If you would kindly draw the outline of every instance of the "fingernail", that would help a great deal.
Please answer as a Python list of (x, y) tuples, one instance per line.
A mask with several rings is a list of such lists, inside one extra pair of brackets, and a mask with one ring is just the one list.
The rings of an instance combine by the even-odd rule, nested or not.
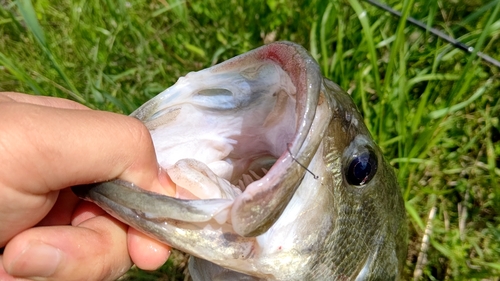
[(48, 277), (54, 274), (60, 263), (62, 258), (62, 252), (58, 249), (50, 245), (38, 242), (35, 242), (28, 245), (28, 247), (16, 258), (14, 258), (12, 263), (6, 268), (8, 273), (14, 276), (21, 277)]

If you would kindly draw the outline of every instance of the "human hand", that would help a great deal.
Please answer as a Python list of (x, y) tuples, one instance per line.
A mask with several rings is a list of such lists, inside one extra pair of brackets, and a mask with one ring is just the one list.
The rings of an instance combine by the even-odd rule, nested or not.
[(16, 93), (0, 93), (0, 248), (5, 247), (0, 259), (0, 280), (14, 280), (14, 277), (41, 280), (114, 280), (126, 272), (133, 263), (144, 269), (155, 269), (164, 263), (170, 254), (170, 248), (145, 236), (111, 217), (95, 205), (79, 200), (68, 187), (76, 185), (121, 178), (153, 191), (170, 194), (168, 175), (158, 166), (149, 132), (139, 121), (133, 118), (113, 113), (91, 110), (80, 104), (62, 99), (27, 95)]

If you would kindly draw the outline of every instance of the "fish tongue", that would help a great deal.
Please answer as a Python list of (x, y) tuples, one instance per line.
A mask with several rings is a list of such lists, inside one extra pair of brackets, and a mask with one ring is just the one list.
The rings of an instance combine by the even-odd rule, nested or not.
[(192, 159), (180, 159), (173, 167), (166, 169), (168, 174), (173, 182), (176, 184), (176, 197), (186, 199), (213, 199), (217, 198), (232, 199), (241, 194), (241, 190), (235, 187), (225, 179), (216, 175), (207, 165), (199, 161)]

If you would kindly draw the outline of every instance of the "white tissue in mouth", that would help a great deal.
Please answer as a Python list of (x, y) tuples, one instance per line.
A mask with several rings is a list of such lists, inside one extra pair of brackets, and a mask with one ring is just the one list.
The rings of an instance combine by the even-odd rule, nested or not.
[[(214, 72), (209, 69), (190, 73), (185, 77), (180, 78), (178, 82), (138, 109), (135, 114), (143, 121), (150, 130), (159, 163), (171, 176), (178, 187), (188, 191), (188, 196), (201, 199), (214, 198), (234, 198), (243, 188), (259, 178), (251, 174), (250, 169), (254, 173), (261, 174), (261, 168), (269, 169), (273, 164), (255, 167), (260, 160), (270, 158), (274, 161), (285, 152), (287, 143), (292, 141), (297, 122), (295, 93), (296, 89), (287, 73), (273, 62), (267, 61), (259, 61), (239, 71), (233, 70)], [(183, 165), (181, 160), (196, 161), (201, 163), (186, 166), (179, 173), (179, 165)], [(188, 169), (193, 169), (191, 174)], [(207, 173), (205, 169), (212, 171)]]

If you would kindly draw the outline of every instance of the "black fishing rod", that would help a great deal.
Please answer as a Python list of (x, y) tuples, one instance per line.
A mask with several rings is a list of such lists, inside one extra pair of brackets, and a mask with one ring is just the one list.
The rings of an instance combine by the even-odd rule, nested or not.
[[(439, 30), (435, 28), (429, 27), (422, 22), (409, 16), (406, 20), (416, 26), (446, 41), (451, 44), (457, 48), (469, 53), (474, 52), (474, 47), (465, 44), (451, 37)], [(401, 12), (397, 11), (386, 5), (381, 3), (374, 0), (362, 0), (370, 4), (386, 11), (398, 18), (401, 18), (402, 16)], [(500, 61), (497, 60), (479, 51), (475, 54), (479, 57), (485, 61), (500, 68)]]

